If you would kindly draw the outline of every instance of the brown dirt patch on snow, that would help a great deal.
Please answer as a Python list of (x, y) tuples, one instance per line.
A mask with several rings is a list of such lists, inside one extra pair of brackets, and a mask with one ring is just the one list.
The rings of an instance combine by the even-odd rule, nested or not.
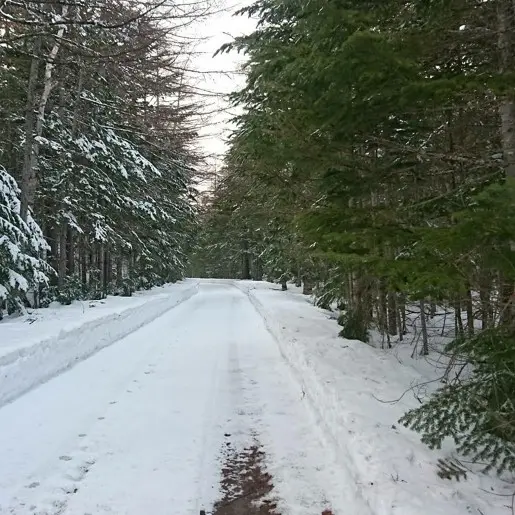
[(274, 502), (269, 498), (273, 488), (272, 477), (266, 472), (264, 462), (265, 454), (260, 445), (256, 443), (238, 452), (227, 441), (225, 453), (225, 460), (222, 470), (222, 479), (221, 483), (222, 497), (214, 506), (213, 515), (280, 515)]

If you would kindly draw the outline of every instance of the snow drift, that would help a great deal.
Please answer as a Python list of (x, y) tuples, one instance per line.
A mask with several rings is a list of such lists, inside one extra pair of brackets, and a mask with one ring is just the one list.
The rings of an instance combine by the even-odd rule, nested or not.
[[(452, 446), (439, 450), (429, 450), (420, 440), (419, 435), (399, 426), (397, 419), (408, 409), (418, 404), (412, 395), (402, 395), (411, 387), (428, 379), (406, 363), (401, 363), (392, 353), (380, 352), (361, 342), (337, 337), (338, 328), (334, 320), (328, 320), (328, 314), (310, 305), (308, 298), (299, 294), (278, 292), (272, 284), (240, 281), (233, 284), (247, 294), (255, 309), (260, 313), (301, 388), (303, 397), (314, 414), (317, 423), (327, 436), (339, 462), (347, 466), (355, 487), (355, 496), (364, 500), (370, 513), (385, 515), (423, 515), (430, 512), (435, 515), (460, 515), (466, 513), (500, 514), (506, 512), (502, 497), (511, 495), (510, 485), (492, 477), (470, 471), (467, 481), (458, 483), (439, 478), (436, 473), (436, 461), (453, 453)], [(393, 403), (389, 399), (399, 399)]]
[(185, 283), (175, 285), (166, 292), (151, 296), (135, 306), (130, 304), (69, 328), (56, 328), (55, 332), (29, 345), (16, 347), (0, 356), (0, 407), (10, 402), (35, 387), (68, 369), (105, 347), (114, 343), (147, 324), (174, 307), (190, 298), (198, 292), (198, 282), (185, 281)]

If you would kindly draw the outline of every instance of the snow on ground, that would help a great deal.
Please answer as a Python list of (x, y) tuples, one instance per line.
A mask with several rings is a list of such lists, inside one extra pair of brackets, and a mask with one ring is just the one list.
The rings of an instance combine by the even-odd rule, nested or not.
[(198, 291), (198, 281), (187, 280), (179, 283), (137, 293), (132, 297), (110, 297), (102, 301), (78, 301), (69, 306), (62, 306), (56, 303), (49, 308), (32, 310), (25, 316), (5, 318), (0, 324), (0, 406), (11, 401), (28, 390), (38, 385), (147, 323), (177, 304), (187, 299)]
[(450, 456), (453, 450), (451, 445), (441, 451), (432, 451), (420, 442), (418, 435), (400, 426), (397, 421), (406, 410), (420, 405), (413, 393), (419, 391), (414, 386), (435, 377), (442, 377), (441, 365), (438, 361), (412, 360), (408, 357), (412, 351), (406, 343), (406, 350), (381, 351), (361, 342), (341, 339), (337, 335), (339, 329), (330, 313), (313, 307), (308, 297), (292, 292), (284, 293), (275, 285), (265, 283), (241, 282), (236, 284), (248, 293), (253, 304), (266, 321), (267, 327), (274, 336), (285, 359), (289, 362), (299, 384), (318, 418), (318, 422), (330, 439), (338, 455), (338, 462), (346, 464), (362, 498), (366, 500), (372, 513), (384, 515), (456, 515), (469, 513), (495, 515), (511, 513), (511, 496), (515, 489), (515, 485), (479, 474), (469, 473), (468, 480), (460, 483), (439, 478), (436, 473), (437, 459)]
[[(277, 291), (277, 287), (266, 283), (219, 281), (190, 281), (161, 290), (163, 296), (99, 318), (73, 322), (75, 307), (62, 308), (53, 334), (42, 331), (44, 338), (60, 343), (46, 347), (45, 362), (63, 353), (63, 343), (99, 351), (63, 371), (0, 409), (0, 513), (42, 515), (128, 514), (133, 515), (197, 515), (202, 507), (209, 511), (218, 496), (224, 446), (228, 438), (237, 451), (257, 440), (263, 447), (281, 514), (286, 515), (318, 515), (327, 507), (336, 515), (508, 515), (511, 499), (482, 492), (493, 487), (496, 493), (511, 494), (514, 488), (472, 473), (463, 483), (440, 480), (436, 474), (436, 460), (448, 451), (432, 452), (420, 443), (417, 435), (398, 426), (397, 420), (405, 409), (418, 404), (409, 393), (397, 405), (377, 401), (396, 398), (422, 377), (418, 369), (401, 364), (396, 356), (359, 342), (337, 339), (338, 327), (325, 311), (313, 307), (307, 298), (297, 293)], [(38, 347), (33, 325), (21, 321), (15, 322), (26, 328), (29, 348)], [(63, 319), (69, 320), (69, 332), (81, 343), (77, 346), (71, 337), (58, 339)], [(112, 344), (99, 350), (101, 337)], [(37, 369), (26, 368), (36, 377), (41, 377)], [(178, 304), (196, 290), (198, 294)]]
[(336, 514), (369, 515), (370, 511), (357, 492), (346, 466), (337, 463), (332, 447), (317, 426), (273, 338), (267, 331), (263, 320), (242, 291), (230, 284), (201, 283), (199, 293), (155, 320), (0, 409), (0, 513), (31, 514), (138, 514), (197, 515), (203, 506), (209, 509), (218, 495), (221, 449), (227, 433), (236, 447), (245, 445), (258, 437), (270, 458), (270, 466), (283, 514), (310, 515), (321, 513), (324, 506), (331, 506)]

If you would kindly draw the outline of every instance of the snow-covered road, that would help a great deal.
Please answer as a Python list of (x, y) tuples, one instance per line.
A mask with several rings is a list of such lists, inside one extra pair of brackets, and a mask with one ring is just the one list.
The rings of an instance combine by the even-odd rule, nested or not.
[(326, 446), (301, 391), (260, 316), (244, 292), (228, 283), (201, 283), (199, 293), (142, 328), (0, 409), (0, 513), (29, 514), (137, 514), (198, 515), (200, 508), (210, 509), (219, 492), (220, 453), (228, 434), (235, 445), (245, 445), (255, 437), (263, 444), (282, 514), (313, 515), (330, 506), (339, 514), (337, 507), (345, 506), (352, 515), (367, 515), (371, 513), (360, 497), (346, 470), (337, 465), (330, 445)]

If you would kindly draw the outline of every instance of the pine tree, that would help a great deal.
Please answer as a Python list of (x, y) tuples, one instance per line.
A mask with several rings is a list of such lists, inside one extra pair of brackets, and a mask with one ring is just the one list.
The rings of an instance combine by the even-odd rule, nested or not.
[(48, 275), (51, 271), (43, 259), (44, 253), (48, 248), (40, 228), (29, 213), (26, 221), (21, 218), (21, 208), (20, 191), (13, 177), (4, 169), (0, 167), (0, 318), (2, 318), (3, 306), (6, 305), (9, 313), (22, 308), (22, 303), (30, 289), (37, 289), (48, 282)]
[[(456, 341), (447, 350), (456, 361), (469, 363), (468, 373), (448, 385), (419, 409), (409, 413), (403, 422), (421, 432), (426, 442), (437, 446), (446, 435), (454, 437), (460, 451), (500, 469), (514, 469), (509, 455), (513, 450), (512, 366), (514, 309), (513, 198), (513, 86), (512, 61), (515, 56), (511, 34), (515, 16), (511, 2), (503, 0), (479, 3), (458, 1), (401, 3), (397, 1), (335, 2), (294, 0), (279, 2), (260, 0), (241, 12), (259, 17), (258, 30), (223, 47), (222, 52), (234, 49), (246, 53), (247, 85), (231, 98), (244, 112), (237, 118), (222, 189), (217, 192), (207, 214), (209, 229), (219, 240), (217, 254), (238, 261), (236, 242), (251, 234), (250, 246), (263, 261), (270, 278), (281, 281), (284, 275), (291, 279), (308, 269), (319, 306), (328, 307), (337, 303), (342, 309), (342, 336), (366, 341), (373, 327), (386, 336), (388, 346), (392, 335), (402, 336), (405, 305), (417, 306), (422, 317), (436, 303), (453, 308), (456, 315)], [(474, 318), (481, 317), (483, 333), (478, 333)], [(430, 352), (428, 340), (424, 342), (422, 353)]]

